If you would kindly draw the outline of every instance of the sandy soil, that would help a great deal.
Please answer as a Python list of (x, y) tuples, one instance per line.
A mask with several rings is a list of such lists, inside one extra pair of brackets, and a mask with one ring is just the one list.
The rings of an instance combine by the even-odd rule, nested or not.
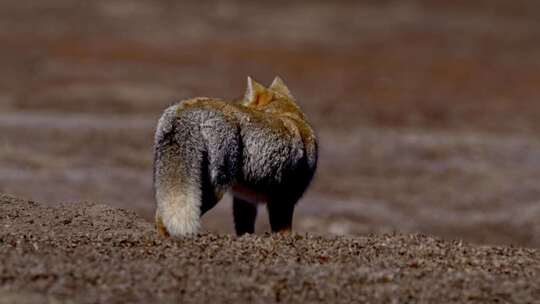
[(322, 237), (309, 234), (295, 234), (288, 236), (265, 234), (237, 238), (227, 234), (203, 233), (197, 236), (175, 240), (159, 238), (148, 223), (131, 212), (93, 203), (74, 203), (51, 207), (0, 194), (0, 303), (153, 303), (207, 303), (211, 302), (230, 303), (350, 303), (354, 302), (415, 303), (476, 303), (480, 302), (533, 303), (540, 298), (540, 250), (495, 246), (474, 246), (458, 241), (447, 241), (419, 234), (391, 234), (356, 237)]

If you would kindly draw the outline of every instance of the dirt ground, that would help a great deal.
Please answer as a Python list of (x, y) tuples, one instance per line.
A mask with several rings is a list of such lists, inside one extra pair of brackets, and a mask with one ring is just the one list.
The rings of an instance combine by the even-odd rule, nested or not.
[(506, 247), (473, 246), (457, 241), (446, 241), (420, 234), (385, 234), (356, 237), (324, 237), (307, 234), (295, 234), (288, 236), (265, 234), (237, 238), (227, 234), (204, 233), (198, 236), (174, 240), (159, 238), (150, 224), (129, 211), (93, 203), (66, 204), (53, 207), (0, 195), (0, 303), (278, 303), (482, 303), (534, 303), (540, 298), (540, 250)]
[[(150, 221), (154, 207), (151, 184), (151, 145), (154, 126), (162, 110), (174, 101), (193, 96), (237, 97), (243, 93), (247, 74), (266, 84), (277, 74), (284, 78), (318, 131), (320, 139), (320, 166), (312, 187), (300, 203), (295, 218), (295, 229), (301, 233), (365, 236), (370, 233), (420, 233), (481, 244), (511, 244), (529, 247), (540, 247), (540, 117), (540, 2), (536, 1), (303, 1), (206, 1), (202, 2), (113, 0), (79, 1), (56, 0), (42, 1), (0, 1), (0, 191), (53, 205), (62, 202), (90, 201), (128, 209)], [(211, 232), (232, 233), (231, 198), (227, 198), (204, 218), (204, 228)], [(262, 209), (258, 234), (268, 230), (266, 216)], [(325, 240), (327, 245), (341, 244), (343, 238)], [(415, 241), (398, 237), (390, 239), (406, 243)]]

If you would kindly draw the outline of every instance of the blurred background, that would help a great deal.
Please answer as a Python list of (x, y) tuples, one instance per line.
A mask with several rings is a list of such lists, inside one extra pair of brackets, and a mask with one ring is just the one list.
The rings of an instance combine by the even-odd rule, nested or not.
[[(62, 202), (94, 201), (132, 210), (151, 221), (154, 210), (151, 181), (152, 141), (155, 124), (165, 106), (184, 98), (198, 96), (234, 98), (243, 94), (247, 74), (267, 85), (278, 74), (284, 79), (317, 130), (320, 138), (320, 162), (315, 181), (297, 208), (294, 227), (301, 232), (356, 235), (387, 232), (419, 232), (478, 243), (540, 246), (540, 53), (540, 0), (430, 1), (164, 1), (114, 0), (77, 1), (67, 0), (29, 1), (0, 1), (0, 191), (51, 204)], [(203, 218), (207, 230), (229, 233), (233, 231), (231, 205), (229, 196)], [(265, 209), (260, 208), (258, 232), (268, 231)]]

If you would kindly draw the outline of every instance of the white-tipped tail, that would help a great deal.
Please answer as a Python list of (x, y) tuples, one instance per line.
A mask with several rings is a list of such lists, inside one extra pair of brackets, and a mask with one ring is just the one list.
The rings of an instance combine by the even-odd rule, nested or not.
[(162, 185), (157, 187), (156, 196), (158, 212), (161, 217), (163, 224), (171, 236), (175, 237), (196, 234), (200, 228), (200, 189), (197, 187), (189, 186), (185, 185), (168, 186)]
[(189, 170), (192, 160), (188, 159), (191, 155), (188, 153), (181, 153), (185, 145), (180, 145), (174, 140), (172, 141), (166, 138), (175, 136), (174, 129), (174, 125), (176, 121), (178, 105), (168, 107), (160, 119), (156, 130), (155, 141), (154, 180), (155, 196), (157, 203), (157, 214), (161, 219), (163, 226), (171, 236), (182, 236), (197, 233), (200, 227), (200, 209), (202, 194), (199, 186), (200, 182), (199, 177)]

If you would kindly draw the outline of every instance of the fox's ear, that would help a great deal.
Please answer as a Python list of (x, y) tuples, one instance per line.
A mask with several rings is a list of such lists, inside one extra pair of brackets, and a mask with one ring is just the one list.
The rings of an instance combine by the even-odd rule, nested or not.
[(273, 97), (273, 93), (267, 89), (265, 87), (248, 76), (247, 83), (247, 89), (245, 95), (244, 100), (247, 105), (264, 105), (271, 101)]
[(293, 97), (288, 88), (280, 77), (276, 76), (269, 88), (269, 89), (274, 91), (285, 95), (291, 98), (293, 98)]

